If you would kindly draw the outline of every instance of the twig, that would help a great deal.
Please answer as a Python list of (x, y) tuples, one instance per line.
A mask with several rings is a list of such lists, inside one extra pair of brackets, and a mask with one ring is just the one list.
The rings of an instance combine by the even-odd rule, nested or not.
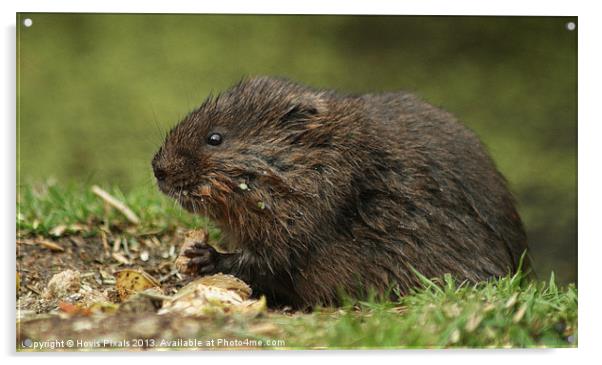
[(131, 264), (130, 260), (129, 260), (120, 253), (118, 252), (113, 252), (112, 255), (113, 258), (117, 261), (123, 264), (127, 265)]
[(28, 239), (17, 239), (16, 242), (19, 245), (23, 244), (28, 245), (36, 245), (36, 242), (32, 240)]
[(163, 276), (159, 278), (159, 282), (162, 283), (168, 279), (173, 276), (177, 276), (179, 272), (178, 271), (177, 269), (174, 269), (166, 275)]
[(110, 253), (108, 252), (110, 251), (106, 233), (102, 230), (100, 231), (101, 235), (101, 240), (102, 242), (105, 255), (105, 256), (109, 256)]
[(127, 238), (124, 237), (122, 241), (122, 244), (124, 252), (127, 257), (131, 259), (132, 257), (130, 253), (129, 247), (129, 243)]
[(120, 212), (132, 223), (138, 225), (140, 221), (136, 214), (128, 207), (122, 202), (118, 200), (107, 192), (94, 184), (91, 189), (93, 193), (97, 195), (107, 203)]
[(114, 239), (112, 251), (114, 252), (118, 252), (120, 250), (121, 244), (121, 239), (122, 238), (118, 237), (115, 240)]
[(38, 295), (42, 295), (42, 293), (38, 290), (32, 286), (28, 285), (26, 285), (24, 286), (32, 292)]
[(65, 251), (63, 247), (53, 242), (43, 239), (38, 239), (34, 242), (52, 251), (59, 252), (63, 252)]

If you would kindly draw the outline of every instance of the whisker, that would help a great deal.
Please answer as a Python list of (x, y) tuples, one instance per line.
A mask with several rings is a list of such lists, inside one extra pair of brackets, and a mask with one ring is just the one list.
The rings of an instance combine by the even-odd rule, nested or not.
[(158, 134), (159, 142), (159, 143), (163, 143), (164, 139), (166, 135), (166, 130), (162, 129), (159, 123), (158, 122), (156, 111), (153, 105), (151, 104), (150, 106), (153, 117), (153, 121), (155, 125), (155, 129)]

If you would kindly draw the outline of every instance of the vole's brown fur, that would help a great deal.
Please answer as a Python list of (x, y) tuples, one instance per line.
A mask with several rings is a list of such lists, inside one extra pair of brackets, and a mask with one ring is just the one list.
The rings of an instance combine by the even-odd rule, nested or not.
[[(211, 217), (221, 229), (228, 244), (240, 252), (222, 255), (203, 243), (187, 251), (191, 268), (201, 274), (221, 272), (234, 274), (249, 283), (257, 293), (266, 295), (270, 304), (305, 307), (317, 304), (336, 305), (342, 292), (359, 298), (372, 289), (380, 293), (396, 287), (401, 295), (420, 284), (413, 269), (428, 277), (440, 277), (448, 273), (460, 281), (476, 282), (507, 274), (515, 270), (521, 255), (527, 247), (524, 230), (505, 182), (476, 136), (447, 113), (403, 92), (352, 96), (312, 89), (281, 79), (258, 77), (244, 80), (226, 92), (208, 100), (173, 129), (152, 162), (161, 190), (176, 199), (188, 210)], [(209, 145), (206, 138), (215, 131), (223, 136), (223, 144), (216, 146)]]

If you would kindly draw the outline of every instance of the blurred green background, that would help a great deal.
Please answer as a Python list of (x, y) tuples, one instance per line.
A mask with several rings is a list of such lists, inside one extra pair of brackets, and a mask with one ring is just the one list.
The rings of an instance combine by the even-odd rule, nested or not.
[[(537, 273), (545, 278), (553, 269), (562, 283), (577, 281), (577, 30), (567, 30), (567, 22), (577, 23), (576, 17), (470, 17), (181, 15), (51, 14), (18, 14), (18, 171), (21, 185), (54, 178), (60, 182), (119, 185), (124, 191), (141, 186), (154, 189), (149, 163), (166, 130), (199, 104), (211, 92), (219, 92), (246, 75), (262, 74), (279, 75), (318, 87), (339, 89), (348, 92), (374, 92), (404, 89), (452, 112), (479, 134), (514, 190), (527, 230)], [(28, 29), (21, 24), (24, 18), (31, 18), (34, 24)]]

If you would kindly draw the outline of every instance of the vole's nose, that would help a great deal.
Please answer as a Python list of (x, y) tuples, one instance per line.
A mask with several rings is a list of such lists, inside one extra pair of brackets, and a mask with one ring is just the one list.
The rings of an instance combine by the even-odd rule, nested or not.
[(164, 181), (167, 176), (167, 172), (162, 168), (158, 166), (155, 164), (153, 164), (153, 169), (154, 175), (158, 181)]

